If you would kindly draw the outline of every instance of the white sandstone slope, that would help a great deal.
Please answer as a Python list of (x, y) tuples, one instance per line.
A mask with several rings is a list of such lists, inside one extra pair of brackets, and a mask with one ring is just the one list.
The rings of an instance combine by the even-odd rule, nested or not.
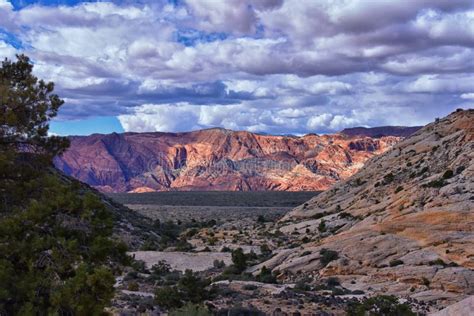
[[(263, 265), (282, 272), (282, 278), (302, 273), (316, 279), (336, 275), (348, 289), (362, 289), (368, 293), (393, 294), (404, 297), (408, 296), (443, 306), (460, 300), (474, 292), (474, 110), (459, 110), (446, 117), (426, 126), (382, 155), (370, 159), (360, 172), (293, 210), (280, 221), (280, 231), (305, 242), (301, 247), (282, 251)], [(338, 252), (338, 258), (323, 267), (320, 251), (324, 248)]]

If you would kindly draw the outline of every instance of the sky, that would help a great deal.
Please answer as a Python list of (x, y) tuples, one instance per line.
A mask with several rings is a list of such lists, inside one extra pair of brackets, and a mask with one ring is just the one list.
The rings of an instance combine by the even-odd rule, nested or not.
[(39, 1), (15, 0), (0, 0), (0, 58), (15, 59), (15, 54), (24, 53), (32, 59), (37, 77), (56, 83), (56, 91), (66, 102), (51, 126), (51, 132), (60, 135), (84, 135), (93, 133), (162, 131), (173, 132), (215, 127), (278, 134), (330, 133), (354, 126), (422, 125), (448, 114), (458, 108), (474, 108), (474, 1), (470, 0), (225, 0), (168, 0), (112, 1), (45, 0)]

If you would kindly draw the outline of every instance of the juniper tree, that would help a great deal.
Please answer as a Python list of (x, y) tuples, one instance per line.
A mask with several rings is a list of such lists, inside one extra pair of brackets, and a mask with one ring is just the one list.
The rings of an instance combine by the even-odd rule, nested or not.
[(33, 73), (33, 65), (28, 57), (24, 55), (17, 55), (17, 62), (6, 59), (2, 62), (0, 70), (0, 144), (3, 150), (18, 149), (37, 152), (53, 156), (61, 153), (69, 146), (66, 138), (55, 136), (48, 137), (49, 121), (57, 115), (59, 109), (65, 102), (54, 93), (54, 83), (38, 79)]

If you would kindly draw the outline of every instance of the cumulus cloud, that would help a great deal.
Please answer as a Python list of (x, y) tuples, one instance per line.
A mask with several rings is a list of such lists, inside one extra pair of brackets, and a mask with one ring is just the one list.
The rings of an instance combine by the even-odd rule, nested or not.
[(43, 78), (55, 81), (59, 92), (68, 101), (61, 112), (61, 119), (78, 119), (95, 115), (117, 115), (126, 131), (164, 130), (173, 131), (215, 126), (263, 132), (283, 133), (329, 132), (355, 125), (422, 124), (472, 100), (474, 64), (474, 3), (470, 0), (355, 1), (245, 0), (214, 1), (210, 0), (186, 0), (172, 4), (167, 1), (84, 2), (75, 5), (45, 6), (37, 4), (15, 9), (10, 1), (0, 0), (0, 56), (12, 58), (18, 52), (28, 53), (34, 61), (36, 73)]

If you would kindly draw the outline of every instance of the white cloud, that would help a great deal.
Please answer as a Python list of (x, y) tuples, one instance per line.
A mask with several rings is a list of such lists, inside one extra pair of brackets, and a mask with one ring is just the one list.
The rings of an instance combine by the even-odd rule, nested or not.
[(3, 58), (6, 58), (13, 59), (17, 51), (16, 50), (14, 47), (8, 44), (0, 39), (0, 55), (2, 58), (3, 61)]
[[(299, 133), (337, 130), (351, 125), (418, 124), (442, 115), (466, 101), (474, 91), (472, 87), (474, 67), (474, 2), (465, 0), (440, 1), (368, 1), (233, 0), (227, 1), (189, 0), (176, 6), (163, 1), (145, 1), (144, 5), (130, 1), (85, 3), (72, 6), (49, 6), (33, 5), (15, 11), (9, 1), (0, 0), (0, 26), (23, 44), (23, 49), (35, 62), (35, 71), (39, 76), (56, 82), (59, 93), (69, 101), (60, 114), (68, 118), (78, 118), (90, 115), (121, 115), (120, 120), (126, 130), (162, 130), (173, 131), (212, 126), (281, 133)], [(0, 55), (12, 58), (17, 50), (0, 37)]]
[(474, 93), (464, 93), (459, 96), (463, 99), (469, 99), (467, 100), (473, 99), (474, 101)]
[(425, 75), (421, 76), (413, 82), (407, 83), (405, 87), (405, 91), (409, 92), (422, 93), (456, 93), (469, 92), (474, 91), (474, 74), (467, 75), (458, 75), (454, 76), (448, 75), (440, 76), (442, 75)]

